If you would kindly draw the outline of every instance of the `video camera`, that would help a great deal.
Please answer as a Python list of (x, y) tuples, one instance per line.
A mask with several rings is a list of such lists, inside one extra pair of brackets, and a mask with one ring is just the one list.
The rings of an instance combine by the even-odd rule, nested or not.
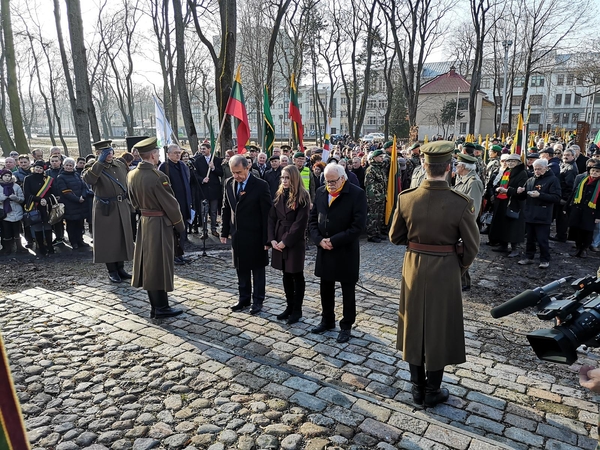
[[(539, 359), (552, 362), (572, 365), (577, 359), (577, 348), (582, 345), (590, 347), (600, 347), (600, 278), (587, 276), (576, 280), (572, 277), (566, 277), (552, 282), (542, 287), (524, 291), (510, 300), (491, 310), (492, 318), (500, 318), (521, 310), (527, 307), (537, 307), (537, 317), (541, 320), (549, 320), (556, 319), (557, 325), (550, 329), (537, 330), (527, 335), (529, 343)], [(551, 293), (556, 293), (569, 282), (575, 293), (559, 299), (551, 297)]]

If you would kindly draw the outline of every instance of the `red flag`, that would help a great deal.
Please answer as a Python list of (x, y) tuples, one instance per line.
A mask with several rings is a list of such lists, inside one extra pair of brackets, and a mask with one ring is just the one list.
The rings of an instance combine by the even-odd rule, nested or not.
[(304, 152), (303, 139), (303, 130), (301, 112), (300, 114), (296, 84), (295, 86), (294, 73), (291, 77), (290, 90), (289, 119), (290, 118), (292, 122), (293, 131), (294, 135), (294, 140), (298, 142), (300, 146), (300, 150)]
[(235, 78), (227, 105), (225, 110), (225, 114), (229, 114), (238, 120), (238, 124), (236, 132), (237, 138), (238, 153), (243, 153), (250, 137), (250, 129), (244, 99), (241, 81), (241, 67), (238, 66)]

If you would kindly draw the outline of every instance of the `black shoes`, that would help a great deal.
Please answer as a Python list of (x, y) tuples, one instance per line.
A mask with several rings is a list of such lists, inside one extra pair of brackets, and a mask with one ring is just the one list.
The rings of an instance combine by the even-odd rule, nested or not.
[(112, 271), (114, 272), (109, 272), (108, 275), (109, 280), (114, 283), (121, 283), (122, 281), (122, 279), (119, 274), (118, 271)]
[(292, 308), (288, 307), (280, 314), (276, 316), (278, 320), (285, 320), (289, 318), (291, 313), (291, 309)]
[(177, 265), (185, 265), (185, 262), (182, 257), (175, 257), (174, 260), (174, 264)]
[(330, 324), (323, 322), (320, 323), (320, 324), (311, 330), (311, 333), (319, 334), (329, 330), (331, 330), (335, 328), (335, 324), (334, 323)]
[(551, 236), (550, 235), (549, 240), (557, 242), (561, 242), (563, 243), (567, 241), (567, 239), (566, 238), (562, 238), (555, 236)]
[(418, 386), (417, 384), (413, 383), (413, 385), (411, 389), (411, 395), (412, 393), (414, 403), (418, 405), (422, 405), (424, 401), (425, 393), (425, 388), (423, 387)]
[(124, 269), (120, 268), (119, 269), (117, 273), (121, 279), (122, 280), (128, 280), (132, 279), (132, 275), (126, 272)]
[(339, 333), (336, 341), (339, 343), (343, 343), (348, 342), (351, 336), (351, 330), (343, 329), (339, 331)]
[(236, 312), (242, 311), (243, 310), (249, 307), (250, 305), (251, 304), (247, 303), (238, 302), (237, 304), (231, 307), (231, 311)]
[(379, 237), (375, 236), (373, 237), (369, 237), (367, 240), (368, 242), (381, 243), (382, 241)]
[(162, 307), (155, 308), (151, 310), (151, 318), (157, 319), (173, 317), (178, 316), (184, 312), (180, 309), (172, 308), (169, 306), (164, 306)]
[(509, 251), (508, 247), (499, 246), (501, 247), (491, 249), (494, 252), (509, 252)]
[(289, 316), (287, 323), (289, 325), (299, 322), (300, 318), (302, 317), (302, 313), (300, 312), (292, 312)]
[(462, 286), (462, 292), (465, 292), (470, 290), (471, 288), (471, 286)]
[(429, 408), (434, 407), (438, 404), (446, 401), (449, 397), (449, 391), (445, 388), (441, 388), (433, 391), (426, 390), (424, 401), (424, 406)]
[(261, 303), (253, 302), (251, 307), (250, 312), (251, 315), (255, 315), (261, 312), (262, 310), (262, 301)]

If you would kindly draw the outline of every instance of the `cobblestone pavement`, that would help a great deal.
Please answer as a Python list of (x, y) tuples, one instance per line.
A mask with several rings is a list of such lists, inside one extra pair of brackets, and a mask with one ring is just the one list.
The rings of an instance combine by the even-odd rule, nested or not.
[[(337, 331), (314, 336), (309, 329), (319, 322), (318, 280), (312, 277), (314, 250), (308, 251), (307, 290), (303, 320), (289, 327), (275, 318), (284, 305), (280, 274), (268, 269), (266, 308), (257, 316), (229, 311), (237, 296), (236, 278), (226, 251), (211, 250), (209, 258), (194, 254), (194, 263), (176, 269), (176, 289), (170, 300), (183, 306), (186, 314), (170, 320), (151, 321), (145, 291), (97, 281), (58, 292), (37, 288), (10, 295), (0, 301), (3, 312), (0, 321), (33, 448), (62, 450), (81, 449), (298, 449), (494, 449), (498, 448), (593, 449), (597, 438), (597, 398), (578, 387), (575, 367), (538, 362), (521, 334), (545, 324), (524, 312), (499, 321), (489, 318), (490, 305), (506, 299), (542, 277), (536, 271), (520, 272), (523, 279), (506, 287), (506, 278), (517, 276), (508, 269), (497, 271), (498, 257), (483, 249), (472, 271), (474, 288), (464, 301), (468, 362), (448, 368), (444, 381), (452, 395), (447, 403), (431, 409), (416, 408), (411, 399), (408, 368), (395, 348), (398, 289), (403, 248), (387, 244), (365, 244), (362, 248), (363, 269), (357, 294), (358, 316), (352, 339), (346, 344), (336, 344)], [(582, 353), (579, 361), (598, 365), (595, 355)]]

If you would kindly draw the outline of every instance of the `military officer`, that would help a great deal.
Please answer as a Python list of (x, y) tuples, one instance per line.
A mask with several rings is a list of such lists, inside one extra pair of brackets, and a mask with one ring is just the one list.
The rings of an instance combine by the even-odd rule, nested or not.
[[(458, 364), (466, 360), (465, 349), (461, 286), (461, 272), (468, 268), (475, 258), (479, 247), (479, 233), (475, 218), (475, 208), (471, 199), (449, 188), (447, 177), (451, 169), (451, 161), (454, 144), (448, 141), (436, 141), (422, 146), (422, 151), (425, 155), (424, 166), (428, 175), (419, 188), (406, 190), (400, 193), (389, 234), (390, 241), (398, 245), (408, 245), (403, 262), (397, 344), (409, 366), (413, 385), (412, 392), (414, 402), (430, 407), (447, 400), (449, 394), (447, 389), (440, 389), (445, 365)], [(456, 244), (462, 240), (462, 250)]]
[(476, 172), (483, 184), (485, 185), (486, 181), (486, 165), (482, 158), (483, 153), (486, 149), (481, 145), (476, 143), (475, 148), (473, 155), (476, 159)]
[[(453, 187), (454, 191), (462, 193), (467, 197), (473, 200), (475, 211), (475, 217), (478, 217), (482, 201), (484, 186), (476, 172), (477, 158), (466, 154), (459, 153), (457, 155), (456, 174), (455, 183)], [(462, 291), (470, 290), (471, 286), (471, 279), (468, 270), (463, 271), (461, 280), (462, 284)]]
[(413, 164), (416, 167), (421, 165), (420, 152), (420, 148), (421, 144), (418, 141), (414, 143), (413, 144), (409, 149), (411, 151), (411, 155), (409, 159)]
[(128, 198), (127, 183), (127, 174), (129, 170), (125, 163), (115, 158), (111, 139), (93, 143), (98, 158), (87, 164), (82, 176), (83, 180), (89, 185), (94, 193), (92, 216), (93, 230), (93, 258), (95, 263), (105, 263), (109, 274), (109, 280), (115, 284), (132, 278), (124, 269), (124, 261), (130, 261), (133, 257), (134, 247), (131, 220), (132, 209)]
[(387, 176), (385, 167), (390, 167), (384, 163), (384, 150), (375, 150), (372, 154), (372, 159), (370, 164), (365, 173), (365, 187), (367, 202), (367, 233), (369, 242), (380, 243), (384, 224), (384, 217), (387, 187)]
[(134, 258), (132, 286), (147, 290), (151, 306), (151, 318), (164, 318), (179, 315), (183, 311), (169, 307), (168, 292), (174, 291), (174, 257), (175, 237), (173, 229), (180, 233), (186, 231), (178, 202), (171, 187), (168, 176), (155, 168), (159, 162), (159, 151), (156, 137), (151, 137), (134, 144), (142, 160), (128, 175), (130, 198), (135, 209), (140, 211), (141, 216), (138, 226)]

